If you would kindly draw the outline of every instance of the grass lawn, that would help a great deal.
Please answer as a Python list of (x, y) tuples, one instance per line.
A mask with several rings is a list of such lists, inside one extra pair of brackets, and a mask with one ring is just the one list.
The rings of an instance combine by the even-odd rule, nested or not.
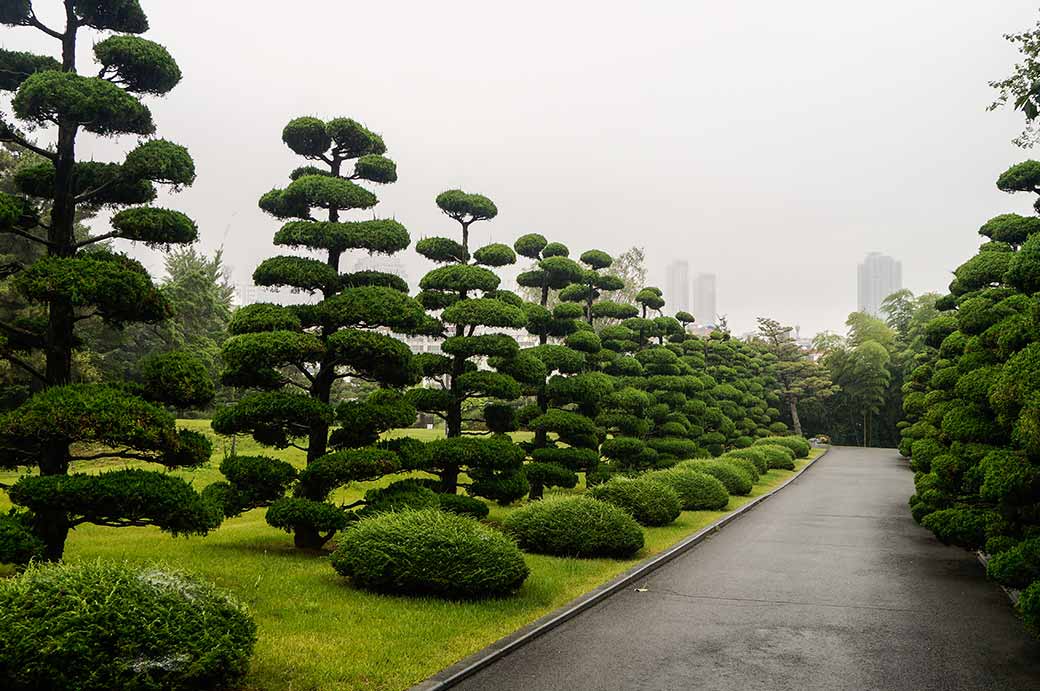
[[(808, 463), (799, 459), (796, 471), (769, 471), (748, 497), (732, 497), (726, 512), (685, 512), (670, 526), (645, 529), (646, 547), (631, 560), (575, 559), (525, 555), (532, 574), (515, 597), (473, 603), (376, 595), (357, 590), (333, 571), (326, 556), (302, 553), (294, 549), (289, 535), (267, 525), (261, 508), (230, 520), (206, 537), (172, 538), (152, 528), (106, 528), (84, 524), (70, 535), (65, 559), (73, 562), (101, 558), (143, 563), (160, 563), (194, 572), (226, 588), (249, 605), (259, 626), (259, 639), (246, 688), (260, 690), (404, 689), (560, 606), (786, 481)], [(218, 439), (210, 466), (178, 474), (193, 481), (198, 489), (221, 478), (217, 466), (228, 442)], [(301, 464), (304, 455), (294, 449), (274, 453), (240, 437), (236, 444), (238, 454), (267, 453)], [(376, 482), (343, 490), (341, 499), (358, 498)], [(442, 434), (440, 430), (402, 430), (398, 433), (427, 438)], [(95, 462), (78, 470), (124, 467), (121, 462)], [(208, 421), (183, 420), (180, 425), (209, 432)], [(498, 521), (513, 508), (492, 506), (490, 520)], [(13, 481), (17, 474), (0, 472), (0, 483)], [(7, 496), (0, 492), (0, 511), (8, 508)]]

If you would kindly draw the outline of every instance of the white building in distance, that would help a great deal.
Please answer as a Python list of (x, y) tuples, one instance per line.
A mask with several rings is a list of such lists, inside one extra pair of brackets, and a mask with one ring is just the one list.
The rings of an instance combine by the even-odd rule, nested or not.
[(692, 313), (699, 325), (715, 325), (717, 321), (717, 294), (716, 275), (712, 273), (698, 273), (693, 282), (693, 306)]
[(858, 291), (857, 310), (876, 317), (880, 315), (881, 305), (885, 298), (902, 288), (902, 274), (901, 263), (893, 258), (877, 252), (870, 252), (858, 267)]
[(670, 263), (666, 268), (666, 281), (664, 295), (667, 312), (673, 314), (678, 311), (690, 311), (690, 294), (689, 263), (685, 260), (677, 260)]

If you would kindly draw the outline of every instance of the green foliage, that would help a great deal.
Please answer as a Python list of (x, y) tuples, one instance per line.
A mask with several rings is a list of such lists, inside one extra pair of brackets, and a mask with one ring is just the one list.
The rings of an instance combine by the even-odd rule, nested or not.
[(963, 547), (967, 549), (977, 549), (985, 544), (987, 523), (992, 519), (992, 513), (984, 510), (961, 508), (950, 508), (935, 511), (930, 513), (921, 520), (921, 525), (932, 531), (941, 542)]
[(283, 225), (274, 237), (274, 244), (283, 246), (330, 250), (334, 252), (341, 252), (351, 249), (365, 250), (374, 253), (390, 254), (406, 249), (410, 241), (408, 233), (404, 226), (394, 220), (384, 219), (373, 219), (361, 221), (345, 222), (291, 221)]
[(130, 134), (148, 135), (156, 130), (149, 109), (132, 96), (111, 82), (99, 78), (83, 77), (71, 72), (44, 71), (34, 73), (22, 82), (12, 103), (15, 115), (19, 118), (40, 126), (62, 121), (76, 123), (86, 131), (101, 135)]
[(1040, 538), (1031, 538), (1018, 543), (1014, 546), (997, 554), (992, 555), (987, 564), (987, 575), (1003, 585), (1014, 588), (1023, 589), (1029, 586), (1034, 581), (1040, 582)]
[(44, 557), (45, 544), (32, 532), (31, 519), (29, 513), (12, 511), (5, 515), (0, 515), (0, 564), (26, 564), (35, 559), (38, 560)]
[(96, 475), (75, 474), (68, 475), (24, 476), (9, 490), (10, 501), (35, 513), (46, 511), (59, 511), (67, 515), (71, 524), (86, 523), (116, 526), (154, 525), (174, 535), (205, 534), (219, 524), (222, 517), (183, 479), (164, 474), (135, 469), (109, 471)]
[(493, 219), (497, 214), (498, 210), (494, 203), (488, 198), (478, 194), (468, 194), (458, 189), (441, 192), (436, 199), (437, 206), (446, 214), (454, 219), (468, 223), (476, 221)]
[(1040, 235), (1034, 234), (1027, 239), (1020, 250), (1014, 254), (1010, 262), (1005, 278), (1006, 282), (1011, 286), (1025, 293), (1029, 294), (1040, 291)]
[(771, 445), (761, 445), (756, 448), (761, 450), (765, 456), (768, 469), (795, 470), (795, 455), (793, 451), (787, 447), (769, 444)]
[(644, 538), (638, 523), (624, 510), (613, 505), (584, 496), (553, 496), (540, 501), (530, 503), (510, 513), (504, 521), (505, 531), (516, 539), (522, 549), (536, 553), (575, 557), (605, 557), (628, 558), (643, 548)]
[(723, 483), (714, 476), (704, 473), (701, 466), (691, 461), (685, 461), (671, 468), (652, 471), (642, 476), (648, 479), (665, 484), (673, 489), (679, 496), (683, 510), (722, 510), (729, 504), (729, 493)]
[(627, 478), (619, 476), (589, 489), (589, 495), (596, 499), (618, 506), (632, 515), (640, 524), (648, 526), (661, 526), (672, 522), (680, 515), (682, 508), (679, 493), (666, 483), (647, 478)]
[(60, 70), (61, 66), (59, 62), (48, 56), (37, 55), (30, 53), (0, 49), (0, 91), (16, 91), (23, 81), (36, 72), (48, 70)]
[(519, 308), (508, 304), (496, 299), (486, 298), (476, 298), (457, 301), (445, 309), (440, 317), (446, 323), (464, 326), (483, 326), (499, 328), (522, 328), (526, 322), (524, 312)]
[[(141, 204), (150, 202), (156, 198), (156, 189), (150, 181), (125, 176), (122, 164), (84, 161), (75, 163), (73, 170), (73, 192), (79, 196), (91, 191), (91, 197), (83, 203), (84, 208), (94, 209), (110, 206)], [(55, 169), (53, 163), (46, 161), (33, 165), (28, 165), (17, 170), (14, 177), (16, 187), (24, 194), (43, 199), (53, 200), (55, 193)]]
[(141, 373), (142, 395), (148, 399), (169, 404), (179, 408), (196, 408), (204, 406), (211, 402), (215, 394), (215, 389), (204, 362), (194, 355), (186, 352), (170, 352), (148, 356), (141, 364)]
[(234, 455), (226, 458), (220, 463), (220, 471), (234, 490), (230, 503), (224, 505), (226, 516), (234, 516), (245, 510), (267, 505), (283, 496), (291, 484), (297, 477), (297, 471), (290, 463), (267, 456), (244, 456)]
[(313, 531), (320, 534), (316, 544), (301, 541), (297, 544), (302, 547), (321, 547), (338, 531), (349, 525), (349, 517), (342, 509), (329, 503), (300, 497), (285, 496), (275, 500), (268, 509), (265, 518), (269, 525), (297, 535), (308, 534)]
[(807, 458), (811, 450), (811, 446), (803, 437), (795, 436), (771, 436), (756, 440), (754, 446), (767, 445), (776, 445), (785, 447), (794, 452), (796, 458)]
[(548, 244), (546, 238), (539, 234), (527, 234), (518, 238), (514, 243), (514, 249), (519, 255), (533, 259), (539, 259), (543, 248)]
[(102, 65), (104, 75), (109, 78), (115, 78), (128, 91), (161, 95), (171, 91), (181, 80), (181, 71), (167, 50), (161, 45), (135, 36), (123, 35), (114, 35), (95, 44), (93, 50), (98, 63)]
[(753, 481), (751, 477), (734, 465), (720, 461), (690, 460), (680, 464), (681, 468), (692, 470), (712, 476), (721, 482), (729, 493), (735, 495), (749, 495), (753, 486)]
[(430, 260), (441, 263), (461, 263), (469, 260), (469, 254), (461, 244), (447, 238), (437, 237), (423, 238), (417, 242), (415, 248), (416, 252)]
[(210, 585), (181, 572), (155, 567), (138, 567), (98, 561), (93, 563), (33, 565), (20, 575), (0, 583), (0, 684), (11, 691), (50, 688), (91, 690), (126, 689), (220, 689), (239, 684), (247, 672), (256, 637), (256, 626), (245, 607)]
[(463, 516), (468, 516), (479, 520), (487, 517), (489, 513), (489, 508), (487, 504), (480, 500), (465, 495), (440, 493), (436, 495), (439, 503), (439, 510)]
[[(786, 448), (773, 445), (767, 446), (760, 446), (752, 448), (743, 448), (730, 451), (723, 455), (723, 458), (741, 458), (752, 462), (758, 474), (763, 474), (767, 472), (770, 466), (769, 459), (776, 456), (771, 456), (767, 449)], [(781, 450), (780, 455), (786, 457)]]
[(479, 264), (496, 267), (510, 265), (516, 263), (516, 254), (511, 248), (504, 244), (494, 243), (477, 249), (473, 254), (474, 260)]
[(1023, 591), (1016, 606), (1023, 619), (1024, 624), (1035, 635), (1040, 636), (1040, 580), (1033, 583)]
[(193, 242), (197, 238), (198, 230), (194, 222), (182, 213), (165, 209), (140, 207), (122, 211), (113, 216), (111, 222), (121, 238), (137, 241), (142, 241), (151, 246)]
[(479, 598), (506, 595), (517, 590), (530, 573), (514, 541), (470, 518), (436, 510), (425, 510), (383, 514), (362, 520), (343, 534), (331, 559), (332, 567), (359, 587), (388, 593), (430, 595), (448, 598)]

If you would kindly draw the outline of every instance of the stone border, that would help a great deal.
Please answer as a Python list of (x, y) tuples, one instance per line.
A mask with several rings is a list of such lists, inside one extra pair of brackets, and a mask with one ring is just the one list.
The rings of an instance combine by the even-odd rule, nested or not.
[(536, 639), (614, 594), (630, 586), (689, 550), (780, 491), (799, 478), (818, 461), (828, 453), (832, 447), (827, 447), (822, 454), (813, 459), (795, 475), (766, 494), (758, 497), (660, 553), (651, 557), (605, 583), (582, 595), (563, 606), (526, 625), (437, 673), (409, 689), (409, 691), (440, 691), (450, 688), (512, 652)]

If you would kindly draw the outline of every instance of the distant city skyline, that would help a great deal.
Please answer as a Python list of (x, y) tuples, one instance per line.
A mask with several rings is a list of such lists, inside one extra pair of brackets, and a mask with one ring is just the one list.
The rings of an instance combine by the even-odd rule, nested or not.
[(696, 276), (693, 283), (693, 314), (698, 324), (716, 324), (718, 315), (717, 296), (717, 278), (715, 273), (700, 272)]
[(689, 311), (691, 290), (689, 273), (690, 269), (689, 262), (681, 259), (673, 261), (667, 265), (664, 296), (668, 313), (673, 314), (678, 311)]
[(901, 262), (887, 255), (875, 251), (868, 253), (863, 262), (858, 265), (857, 278), (858, 291), (857, 296), (857, 310), (874, 316), (880, 316), (881, 305), (885, 298), (902, 288), (902, 266)]

